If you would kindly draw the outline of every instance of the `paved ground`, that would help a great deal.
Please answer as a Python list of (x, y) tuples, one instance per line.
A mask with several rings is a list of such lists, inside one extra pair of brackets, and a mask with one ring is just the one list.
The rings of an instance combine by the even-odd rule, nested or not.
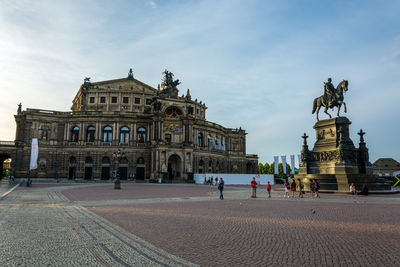
[(180, 186), (143, 184), (123, 187), (122, 191), (110, 189), (113, 184), (90, 185), (22, 188), (17, 189), (0, 202), (0, 266), (41, 266), (45, 265), (58, 266), (88, 265), (93, 266), (188, 266), (197, 264), (203, 266), (400, 266), (400, 226), (399, 219), (400, 195), (357, 197), (345, 195), (322, 195), (321, 199), (304, 198), (286, 199), (281, 192), (273, 192), (273, 199), (266, 199), (260, 191), (257, 199), (249, 199), (249, 188), (234, 187), (225, 192), (225, 201), (220, 201), (216, 190), (206, 186), (184, 185)]

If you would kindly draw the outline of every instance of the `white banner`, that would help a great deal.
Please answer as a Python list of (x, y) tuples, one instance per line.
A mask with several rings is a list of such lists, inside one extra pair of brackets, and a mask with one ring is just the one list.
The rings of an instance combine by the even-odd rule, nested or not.
[(286, 174), (287, 173), (287, 169), (286, 166), (287, 168), (286, 163), (286, 156), (281, 156), (282, 163), (283, 167), (283, 173)]
[(298, 156), (298, 161), (300, 167), (301, 158), (301, 155), (300, 154), (296, 155)]
[(291, 163), (291, 167), (292, 171), (291, 169), (291, 174), (294, 174), (295, 164), (295, 156), (294, 155), (290, 155)]
[(279, 156), (274, 156), (274, 174), (279, 174), (279, 168), (278, 170), (279, 162)]
[(39, 154), (38, 143), (38, 139), (36, 138), (32, 138), (31, 150), (30, 165), (29, 170), (32, 170), (37, 168), (38, 152)]

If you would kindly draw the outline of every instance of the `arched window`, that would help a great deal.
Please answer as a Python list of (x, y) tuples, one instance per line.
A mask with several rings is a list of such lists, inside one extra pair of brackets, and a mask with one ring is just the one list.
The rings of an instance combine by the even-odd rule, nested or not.
[(179, 116), (181, 116), (183, 114), (181, 110), (178, 108), (174, 106), (172, 106), (168, 107), (165, 111), (165, 112), (167, 116), (167, 117), (176, 118)]
[(95, 140), (95, 127), (91, 126), (90, 125), (87, 129), (87, 142), (94, 142)]
[(138, 143), (144, 143), (146, 140), (146, 135), (147, 131), (146, 128), (142, 127), (140, 127), (139, 129), (138, 127), (137, 133), (138, 137), (137, 138)]
[(112, 127), (108, 126), (106, 126), (105, 128), (104, 126), (103, 133), (103, 141), (106, 142), (111, 142), (112, 140)]
[(130, 129), (128, 127), (124, 126), (125, 127), (121, 127), (120, 132), (120, 143), (124, 143), (128, 144), (129, 142)]
[(79, 134), (80, 128), (78, 126), (74, 126), (72, 129), (71, 134), (71, 141), (74, 142), (78, 142), (79, 138)]
[(71, 156), (69, 162), (71, 164), (77, 164), (77, 159), (73, 156)]
[(102, 162), (102, 164), (110, 164), (110, 159), (107, 157), (103, 157)]
[(203, 147), (203, 135), (200, 131), (200, 133), (198, 133), (198, 145), (199, 147)]
[(85, 164), (93, 164), (93, 159), (90, 157), (86, 157), (85, 160)]

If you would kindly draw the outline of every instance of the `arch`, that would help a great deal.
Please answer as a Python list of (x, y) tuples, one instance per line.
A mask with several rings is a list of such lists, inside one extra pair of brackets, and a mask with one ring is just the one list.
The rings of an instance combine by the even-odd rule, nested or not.
[(146, 139), (147, 131), (145, 127), (139, 127), (137, 131), (137, 142), (140, 143), (145, 143), (146, 141)]
[(168, 172), (168, 179), (171, 183), (173, 180), (177, 180), (181, 179), (182, 169), (182, 160), (179, 155), (175, 154), (172, 154), (168, 159), (168, 168), (167, 166)]
[(127, 158), (125, 157), (124, 157), (120, 159), (119, 164), (119, 170), (118, 168), (120, 179), (123, 180), (127, 180), (128, 176), (128, 166), (129, 162)]
[(130, 128), (126, 126), (124, 126), (120, 128), (120, 143), (128, 144), (130, 139), (129, 140), (130, 134)]
[(106, 156), (104, 158), (103, 156), (102, 163), (103, 164), (110, 164), (110, 158)]
[(93, 142), (95, 141), (95, 137), (96, 129), (94, 126), (89, 126), (87, 129), (87, 142)]
[(208, 172), (211, 173), (212, 173), (212, 160), (209, 160), (208, 165)]
[(253, 164), (250, 162), (249, 161), (246, 165), (246, 173), (249, 174), (253, 173)]
[(69, 161), (69, 176), (68, 176), (70, 180), (74, 180), (76, 177), (77, 161), (76, 157), (72, 156), (70, 156)]
[(102, 180), (106, 180), (110, 179), (110, 170), (111, 172), (110, 165), (110, 158), (106, 156), (102, 158), (102, 171), (101, 178)]
[(203, 135), (200, 131), (198, 134), (197, 142), (199, 147), (203, 147), (204, 146), (203, 139)]
[(0, 154), (0, 180), (4, 177), (11, 176), (15, 176), (15, 161), (13, 161), (11, 156), (9, 154), (3, 153), (4, 154)]
[(204, 160), (203, 162), (202, 158), (199, 162), (198, 169), (198, 173), (203, 173)]
[(144, 180), (145, 178), (145, 161), (143, 157), (139, 157), (137, 160), (136, 168), (136, 172), (135, 179), (138, 180)]
[(168, 117), (172, 118), (176, 118), (182, 115), (183, 113), (181, 109), (175, 106), (169, 106), (169, 107), (165, 109), (165, 113), (167, 116)]
[(105, 126), (103, 129), (103, 142), (111, 142), (113, 137), (113, 130), (111, 126)]
[(78, 142), (79, 140), (79, 136), (80, 128), (78, 126), (74, 126), (73, 128), (72, 126), (71, 133), (71, 142)]
[(87, 180), (92, 180), (93, 178), (93, 159), (89, 156), (85, 158), (85, 174), (84, 179)]

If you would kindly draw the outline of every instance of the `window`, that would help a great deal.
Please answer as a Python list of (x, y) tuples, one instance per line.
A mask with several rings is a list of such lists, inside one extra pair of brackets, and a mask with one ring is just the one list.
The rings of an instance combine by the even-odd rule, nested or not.
[(165, 111), (165, 112), (168, 117), (175, 118), (181, 115), (182, 115), (182, 111), (178, 108), (173, 106), (168, 107)]
[(129, 102), (129, 97), (123, 97), (123, 102), (124, 104), (128, 104)]
[(146, 105), (151, 105), (152, 101), (152, 99), (146, 99)]
[(200, 112), (200, 110), (198, 109), (196, 109), (197, 114), (201, 113)]
[(95, 103), (95, 97), (90, 97), (89, 100), (90, 103)]
[(117, 103), (117, 97), (111, 97), (111, 103)]
[(121, 127), (120, 132), (120, 143), (123, 143), (128, 144), (129, 142), (130, 129), (128, 127), (124, 126), (125, 127)]
[(91, 126), (90, 125), (87, 129), (87, 142), (94, 142), (95, 140), (95, 127)]
[(188, 114), (193, 115), (194, 111), (194, 108), (191, 106), (189, 106), (188, 109)]
[(146, 140), (146, 135), (147, 131), (146, 128), (142, 127), (140, 127), (140, 129), (139, 127), (137, 131), (138, 137), (138, 143), (144, 143)]
[(106, 142), (111, 142), (112, 140), (112, 127), (108, 126), (106, 126), (105, 128), (104, 126), (103, 133), (103, 141)]
[(140, 104), (140, 98), (135, 98), (135, 104)]
[(203, 147), (203, 134), (202, 133), (198, 133), (198, 145), (199, 147)]
[(101, 98), (100, 96), (100, 103), (106, 103), (106, 97), (102, 96)]
[(74, 126), (72, 129), (71, 134), (71, 141), (74, 142), (78, 142), (79, 138), (79, 130), (80, 130), (78, 126)]

